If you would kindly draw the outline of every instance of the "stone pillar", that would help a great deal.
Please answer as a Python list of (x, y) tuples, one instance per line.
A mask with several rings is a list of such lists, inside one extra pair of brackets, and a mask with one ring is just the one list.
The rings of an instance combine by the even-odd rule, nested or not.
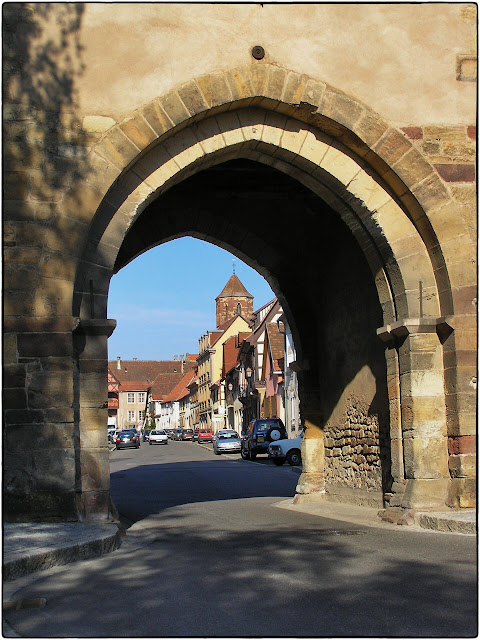
[(322, 415), (319, 403), (321, 395), (319, 389), (311, 388), (307, 391), (304, 386), (299, 388), (301, 407), (301, 412), (305, 429), (304, 436), (301, 446), (302, 462), (303, 470), (296, 488), (296, 494), (293, 501), (296, 504), (324, 502), (326, 496), (325, 485), (325, 457), (324, 432), (320, 425), (322, 425)]
[[(441, 321), (433, 318), (420, 318), (400, 321), (388, 327), (390, 334), (396, 339), (399, 362), (402, 439), (405, 488), (399, 505), (403, 508), (426, 509), (445, 507), (450, 477), (448, 463), (447, 433), (442, 348), (437, 332), (437, 326)], [(395, 507), (395, 501), (390, 504)]]
[[(72, 373), (72, 318), (51, 319), (21, 318), (15, 322), (25, 330), (18, 333), (11, 331), (13, 322), (11, 318), (5, 318), (4, 335), (3, 405), (3, 516), (5, 521), (75, 521), (77, 517), (75, 501), (75, 451)], [(55, 323), (56, 332), (47, 331)]]
[(110, 481), (109, 454), (107, 434), (108, 401), (107, 378), (107, 364), (108, 359), (107, 340), (116, 326), (116, 320), (93, 319), (78, 321), (74, 331), (74, 354), (77, 368), (74, 383), (74, 395), (76, 442), (76, 479), (77, 507), (80, 520), (92, 522), (107, 522), (114, 520), (114, 508), (111, 503), (109, 493)]

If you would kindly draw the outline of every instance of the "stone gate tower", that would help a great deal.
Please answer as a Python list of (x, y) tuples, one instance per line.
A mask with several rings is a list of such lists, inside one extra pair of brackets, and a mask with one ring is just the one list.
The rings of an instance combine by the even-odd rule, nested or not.
[(218, 328), (236, 315), (242, 315), (248, 322), (252, 318), (253, 310), (253, 297), (246, 289), (234, 272), (220, 294), (216, 298), (216, 324)]

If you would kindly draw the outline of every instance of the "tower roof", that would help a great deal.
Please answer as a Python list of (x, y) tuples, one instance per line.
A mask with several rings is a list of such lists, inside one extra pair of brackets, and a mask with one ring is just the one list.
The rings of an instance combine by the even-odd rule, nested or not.
[(234, 273), (230, 278), (220, 294), (216, 297), (215, 301), (221, 298), (236, 297), (241, 297), (254, 298), (246, 289), (237, 276)]

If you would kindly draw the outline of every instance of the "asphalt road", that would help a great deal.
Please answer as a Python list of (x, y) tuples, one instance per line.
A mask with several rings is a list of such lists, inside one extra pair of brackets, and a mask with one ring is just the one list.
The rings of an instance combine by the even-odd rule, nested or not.
[(112, 491), (121, 512), (133, 523), (120, 550), (103, 557), (52, 570), (21, 590), (16, 598), (47, 598), (46, 607), (9, 612), (6, 619), (19, 635), (34, 637), (372, 637), (476, 637), (476, 539), (471, 536), (414, 531), (401, 527), (368, 527), (279, 508), (275, 505), (293, 494), (298, 475), (291, 468), (271, 466), (264, 458), (256, 462), (242, 461), (239, 456), (218, 456), (192, 443), (173, 442), (166, 446), (144, 446), (139, 450), (111, 452)]

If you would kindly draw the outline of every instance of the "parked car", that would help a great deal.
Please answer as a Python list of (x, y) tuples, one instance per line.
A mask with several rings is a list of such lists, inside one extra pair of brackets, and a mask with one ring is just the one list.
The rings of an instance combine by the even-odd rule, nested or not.
[(245, 434), (242, 439), (241, 455), (244, 460), (253, 460), (259, 454), (268, 453), (268, 446), (272, 443), (279, 440), (287, 439), (287, 433), (284, 425), (281, 419), (277, 418), (269, 418), (265, 419), (258, 419), (249, 423)]
[(107, 432), (108, 441), (112, 443), (115, 443), (116, 438), (118, 431), (114, 428), (112, 429), (108, 429)]
[(135, 429), (127, 429), (118, 433), (116, 439), (115, 438), (116, 449), (127, 448), (139, 448), (141, 444), (141, 440), (140, 435)]
[(190, 440), (190, 442), (193, 438), (193, 430), (191, 429), (185, 429), (185, 428), (181, 430), (181, 440), (188, 441), (186, 440)]
[(198, 440), (199, 427), (198, 429), (198, 427), (194, 429), (194, 433), (193, 438), (194, 441)]
[(150, 431), (149, 443), (150, 445), (157, 444), (168, 444), (168, 436), (165, 430), (154, 430)]
[(208, 428), (200, 428), (198, 434), (197, 439), (199, 443), (204, 442), (213, 442), (214, 436), (212, 429)]
[(222, 453), (232, 453), (241, 451), (241, 439), (239, 435), (236, 431), (232, 430), (222, 430), (217, 432), (216, 436), (214, 440), (213, 450), (216, 455), (220, 455)]
[(149, 441), (149, 436), (151, 432), (151, 430), (144, 430), (143, 435), (143, 441), (145, 442)]
[(302, 464), (301, 453), (301, 443), (303, 439), (303, 434), (298, 437), (293, 439), (289, 439), (279, 440), (269, 445), (268, 450), (268, 455), (270, 459), (272, 459), (275, 465), (282, 466), (286, 460), (292, 466), (296, 466)]
[(166, 432), (169, 439), (173, 439), (174, 431), (174, 429), (172, 428), (164, 428), (165, 432)]
[(174, 429), (172, 436), (172, 439), (178, 441), (182, 439), (182, 429)]

